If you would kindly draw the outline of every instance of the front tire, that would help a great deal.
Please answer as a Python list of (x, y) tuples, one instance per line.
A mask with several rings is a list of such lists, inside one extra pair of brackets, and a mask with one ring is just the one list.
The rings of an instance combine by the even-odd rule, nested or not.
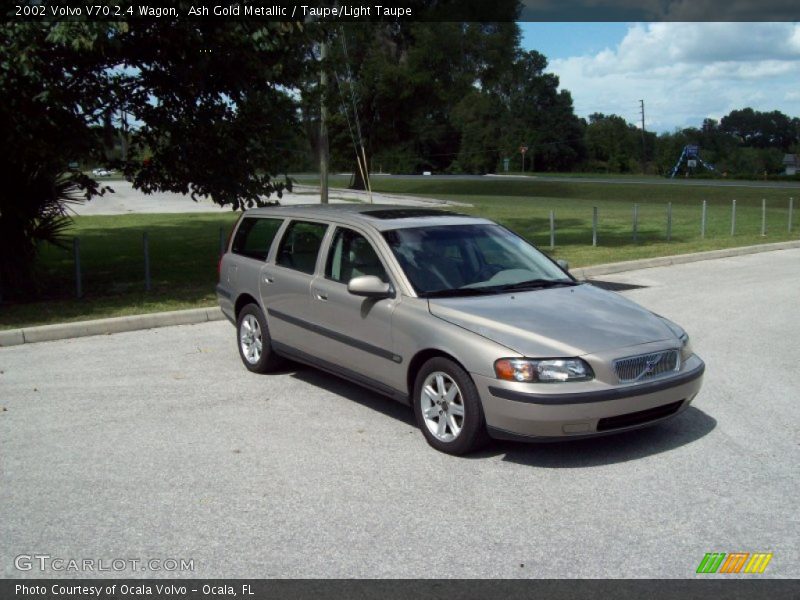
[(254, 304), (248, 304), (240, 311), (237, 321), (237, 344), (240, 356), (245, 367), (252, 372), (261, 373), (269, 373), (279, 368), (283, 362), (282, 358), (276, 355), (272, 347), (266, 320), (260, 308)]
[(485, 445), (488, 440), (484, 415), (477, 390), (469, 374), (455, 362), (443, 357), (436, 357), (427, 361), (418, 373), (415, 381), (413, 402), (417, 423), (428, 443), (436, 449), (450, 454), (459, 455), (473, 451)]

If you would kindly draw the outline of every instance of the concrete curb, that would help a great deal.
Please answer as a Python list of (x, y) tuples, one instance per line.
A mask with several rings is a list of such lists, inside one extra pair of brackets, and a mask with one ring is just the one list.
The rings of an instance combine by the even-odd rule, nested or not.
[[(194, 324), (221, 320), (225, 318), (219, 307), (211, 307), (75, 322), (0, 331), (0, 347), (96, 335), (101, 335), (169, 326)], [(667, 266), (720, 258), (796, 248), (800, 248), (800, 240), (793, 241), (717, 250), (688, 254), (620, 262), (575, 269), (570, 272), (579, 280), (604, 275), (648, 268)]]
[(225, 317), (218, 307), (203, 308), (110, 318), (31, 327), (0, 331), (0, 347), (96, 335), (102, 335), (176, 325), (194, 324), (225, 319)]
[(580, 280), (598, 276), (635, 270), (681, 264), (707, 260), (738, 256), (789, 249), (800, 248), (800, 240), (776, 243), (723, 249), (695, 253), (651, 258), (597, 265), (588, 267), (572, 269), (570, 271), (573, 276)]

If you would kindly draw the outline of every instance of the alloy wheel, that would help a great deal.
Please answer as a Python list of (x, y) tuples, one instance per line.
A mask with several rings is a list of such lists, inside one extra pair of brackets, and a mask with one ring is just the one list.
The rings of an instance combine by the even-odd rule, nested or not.
[(263, 345), (261, 328), (257, 318), (251, 314), (246, 314), (242, 320), (240, 328), (240, 342), (243, 355), (249, 364), (256, 364), (260, 360), (262, 352)]
[(451, 442), (457, 438), (461, 432), (464, 422), (465, 411), (461, 390), (452, 377), (441, 371), (434, 371), (427, 376), (423, 384), (420, 396), (421, 410), (426, 427), (435, 438), (443, 442)]

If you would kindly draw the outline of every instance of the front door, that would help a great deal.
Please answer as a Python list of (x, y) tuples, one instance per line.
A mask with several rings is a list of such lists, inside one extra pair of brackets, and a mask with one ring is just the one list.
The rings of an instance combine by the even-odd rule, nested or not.
[(314, 279), (311, 288), (312, 317), (321, 335), (316, 352), (319, 357), (363, 378), (368, 378), (368, 383), (396, 389), (404, 358), (394, 353), (391, 329), (392, 315), (397, 302), (397, 298), (373, 299), (349, 294), (347, 284), (352, 278), (364, 275), (373, 275), (388, 283), (392, 283), (382, 262), (370, 241), (361, 233), (347, 227), (337, 227), (332, 236), (323, 271)]

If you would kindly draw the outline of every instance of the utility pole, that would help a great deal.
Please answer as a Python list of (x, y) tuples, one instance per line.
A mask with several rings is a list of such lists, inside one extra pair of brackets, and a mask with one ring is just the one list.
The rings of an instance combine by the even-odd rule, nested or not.
[(644, 100), (640, 98), (641, 116), (641, 124), (642, 146), (642, 171), (644, 175), (646, 168), (646, 153), (645, 120), (645, 115)]
[(328, 131), (327, 127), (328, 113), (326, 102), (328, 83), (325, 61), (326, 61), (328, 49), (327, 45), (327, 41), (323, 40), (320, 45), (320, 112), (320, 132), (319, 143), (320, 165), (320, 195), (322, 204), (328, 204), (328, 172), (329, 152)]

